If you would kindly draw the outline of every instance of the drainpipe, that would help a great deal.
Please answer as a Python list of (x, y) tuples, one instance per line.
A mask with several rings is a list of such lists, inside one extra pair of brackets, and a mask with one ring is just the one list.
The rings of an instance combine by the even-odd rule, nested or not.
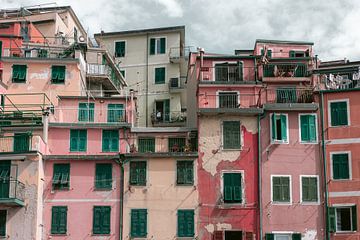
[(199, 46), (198, 50), (200, 54), (200, 81), (203, 81), (203, 70), (202, 72), (203, 64), (204, 48), (200, 48)]
[(131, 107), (130, 111), (131, 111), (130, 117), (131, 125), (132, 129), (134, 126), (134, 108), (135, 110), (134, 101), (134, 90), (132, 89), (130, 89), (130, 99), (131, 97), (130, 103)]
[(328, 193), (327, 178), (326, 155), (326, 148), (325, 139), (324, 120), (324, 110), (323, 108), (324, 104), (324, 100), (323, 93), (320, 89), (320, 98), (321, 96), (320, 103), (320, 109), (321, 123), (322, 143), (322, 151), (323, 165), (324, 179), (325, 197), (324, 195), (325, 213), (325, 225), (326, 227), (325, 236), (327, 240), (330, 240), (329, 226), (328, 219)]
[(123, 218), (124, 200), (124, 165), (125, 161), (124, 156), (123, 154), (119, 154), (119, 159), (115, 161), (120, 165), (120, 193), (119, 200), (120, 204), (119, 215), (119, 240), (122, 240), (123, 238)]
[(258, 130), (258, 194), (259, 214), (259, 235), (260, 235), (259, 239), (262, 239), (263, 232), (262, 225), (262, 197), (261, 199), (262, 191), (262, 185), (261, 183), (262, 179), (262, 175), (261, 164), (262, 160), (261, 139), (261, 123), (260, 125), (261, 119), (262, 119), (266, 116), (264, 112), (263, 114), (258, 114), (257, 118)]
[(145, 89), (146, 93), (146, 104), (145, 108), (146, 110), (145, 115), (146, 113), (145, 119), (146, 117), (146, 127), (148, 127), (148, 83), (149, 67), (149, 35), (147, 32), (146, 36), (147, 40), (146, 55), (146, 91)]

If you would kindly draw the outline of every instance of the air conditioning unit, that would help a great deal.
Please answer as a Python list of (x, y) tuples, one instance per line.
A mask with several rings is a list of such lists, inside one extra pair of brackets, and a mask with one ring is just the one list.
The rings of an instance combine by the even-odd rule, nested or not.
[(180, 87), (179, 78), (170, 78), (170, 87), (173, 88), (179, 88)]

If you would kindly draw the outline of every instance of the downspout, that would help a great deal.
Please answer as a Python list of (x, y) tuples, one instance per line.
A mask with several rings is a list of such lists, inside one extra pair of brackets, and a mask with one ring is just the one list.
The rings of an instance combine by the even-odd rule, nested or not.
[(262, 239), (263, 232), (262, 225), (262, 197), (261, 199), (262, 191), (262, 183), (261, 185), (262, 177), (261, 165), (262, 159), (261, 140), (261, 123), (260, 125), (261, 119), (262, 119), (266, 116), (264, 112), (263, 114), (258, 114), (257, 118), (258, 130), (258, 194), (259, 214), (259, 236), (261, 236), (257, 239)]
[(146, 127), (148, 127), (148, 86), (149, 64), (149, 35), (147, 32), (146, 37), (147, 44), (146, 51), (146, 91), (146, 104), (145, 108), (146, 110), (145, 115), (146, 123)]
[(123, 238), (123, 219), (124, 199), (124, 168), (125, 158), (123, 154), (119, 154), (119, 159), (116, 160), (120, 167), (120, 192), (119, 201), (120, 205), (119, 212), (119, 240), (122, 240)]
[(320, 110), (321, 122), (322, 142), (322, 152), (323, 164), (324, 180), (325, 194), (324, 199), (325, 197), (324, 201), (325, 207), (324, 205), (325, 211), (325, 223), (326, 229), (325, 236), (327, 240), (330, 240), (329, 228), (328, 217), (328, 193), (327, 178), (326, 155), (326, 150), (325, 139), (324, 120), (324, 110), (323, 108), (324, 104), (324, 100), (323, 93), (320, 89), (320, 97), (321, 95), (320, 104)]

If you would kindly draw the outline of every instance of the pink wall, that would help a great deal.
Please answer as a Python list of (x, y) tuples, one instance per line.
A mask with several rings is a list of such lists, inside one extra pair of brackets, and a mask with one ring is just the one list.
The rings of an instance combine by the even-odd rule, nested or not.
[(265, 47), (266, 45), (268, 50), (272, 50), (272, 58), (289, 58), (289, 52), (293, 50), (294, 51), (305, 51), (309, 49), (310, 51), (310, 56), (313, 56), (312, 50), (312, 46), (310, 45), (305, 45), (287, 44), (283, 44), (263, 43), (256, 43), (254, 51), (256, 56), (257, 55), (261, 55), (261, 49), (263, 49), (265, 44)]
[[(300, 175), (319, 175), (319, 181), (321, 184), (322, 174), (321, 176), (320, 148), (320, 144), (299, 144), (299, 131), (298, 112), (288, 112), (289, 132), (289, 144), (270, 144), (270, 124), (269, 113), (261, 122), (261, 128), (262, 172), (262, 192), (263, 218), (264, 234), (274, 231), (291, 231), (300, 232), (306, 235), (312, 231), (316, 231), (317, 239), (324, 239), (324, 224), (322, 204), (305, 204), (300, 203)], [(271, 203), (271, 175), (291, 175), (292, 196), (292, 203), (287, 205), (276, 205)], [(322, 196), (320, 193), (320, 203), (322, 202)], [(286, 217), (283, 216), (286, 212)]]
[[(51, 235), (52, 239), (99, 239), (99, 236), (92, 235), (93, 213), (93, 206), (111, 206), (111, 234), (105, 239), (118, 239), (119, 231), (119, 217), (120, 173), (120, 169), (118, 165), (110, 161), (89, 161), (85, 160), (75, 161), (57, 161), (47, 160), (45, 164), (45, 176), (44, 199), (45, 203), (44, 216), (44, 228), (46, 239), (51, 239), (49, 238), (51, 227), (51, 210), (52, 206), (68, 206), (67, 225), (67, 235), (58, 236)], [(94, 191), (95, 173), (95, 163), (113, 163), (113, 183), (112, 190), (108, 191)], [(52, 191), (53, 163), (70, 163), (70, 190), (61, 190)]]

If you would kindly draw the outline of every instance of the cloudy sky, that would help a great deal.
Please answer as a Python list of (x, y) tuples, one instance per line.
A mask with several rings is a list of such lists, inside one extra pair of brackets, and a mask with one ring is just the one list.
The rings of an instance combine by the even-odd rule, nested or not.
[(117, 31), (179, 25), (186, 25), (186, 41), (188, 46), (200, 46), (205, 48), (206, 52), (221, 53), (233, 53), (233, 49), (244, 49), (253, 48), (255, 39), (261, 38), (266, 39), (299, 40), (313, 41), (315, 45), (315, 51), (322, 60), (327, 60), (347, 58), (351, 60), (360, 60), (360, 1), (356, 0), (92, 0), (91, 0), (0, 0), (0, 8), (11, 8), (23, 6), (28, 6), (45, 3), (54, 3), (58, 5), (71, 5), (82, 22), (83, 26), (92, 34), (101, 31)]

